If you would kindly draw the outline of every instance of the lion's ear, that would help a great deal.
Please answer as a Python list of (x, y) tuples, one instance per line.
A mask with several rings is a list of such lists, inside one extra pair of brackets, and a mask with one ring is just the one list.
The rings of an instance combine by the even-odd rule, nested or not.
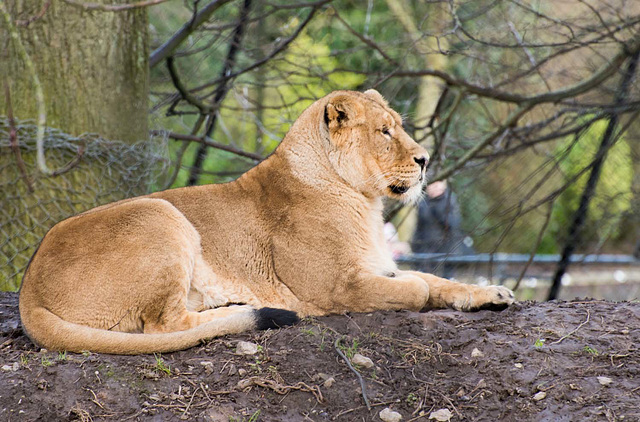
[(359, 99), (352, 95), (344, 94), (340, 94), (330, 99), (325, 109), (325, 122), (331, 131), (341, 128), (352, 127), (364, 123), (364, 109)]
[(373, 89), (368, 90), (363, 93), (375, 101), (386, 106), (388, 106), (387, 102), (384, 98), (377, 90)]

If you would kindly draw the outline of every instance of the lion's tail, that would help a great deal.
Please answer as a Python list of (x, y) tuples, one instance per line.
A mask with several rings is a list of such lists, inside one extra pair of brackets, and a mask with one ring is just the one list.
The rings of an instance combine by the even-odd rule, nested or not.
[(275, 328), (293, 324), (299, 321), (296, 313), (291, 311), (271, 308), (263, 308), (256, 310), (247, 309), (247, 312), (233, 314), (225, 317), (221, 317), (187, 330), (160, 334), (139, 334), (118, 332), (94, 328), (66, 321), (43, 307), (37, 306), (24, 308), (20, 306), (20, 312), (24, 330), (34, 343), (51, 350), (78, 352), (87, 351), (114, 354), (138, 354), (176, 351), (197, 345), (202, 340), (229, 334), (237, 333), (256, 328), (260, 329)]

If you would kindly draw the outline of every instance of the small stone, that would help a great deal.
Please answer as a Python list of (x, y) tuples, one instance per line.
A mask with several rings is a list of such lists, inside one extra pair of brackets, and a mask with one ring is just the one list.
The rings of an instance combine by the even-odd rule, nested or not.
[(243, 390), (252, 385), (253, 385), (253, 380), (251, 379), (243, 379), (239, 381), (238, 380), (237, 387), (238, 389)]
[(483, 352), (481, 352), (478, 348), (474, 348), (471, 353), (471, 357), (473, 358), (477, 358), (482, 357), (484, 356)]
[(239, 341), (236, 346), (236, 354), (243, 355), (253, 355), (257, 353), (258, 351), (258, 345), (254, 343), (251, 342)]
[(389, 408), (384, 408), (379, 414), (380, 419), (385, 422), (398, 422), (402, 420), (402, 415), (399, 413), (394, 411)]
[(429, 415), (429, 420), (434, 419), (439, 422), (449, 422), (453, 415), (448, 409), (444, 408), (433, 412)]
[(323, 381), (323, 382), (332, 377), (328, 374), (324, 373), (318, 373), (313, 376), (312, 375), (312, 380), (317, 382), (318, 381)]
[(228, 375), (231, 376), (238, 374), (238, 370), (235, 364), (231, 364), (228, 371)]
[(238, 374), (240, 377), (244, 377), (247, 373), (247, 370), (242, 368), (238, 369)]
[(374, 365), (373, 361), (369, 358), (358, 353), (356, 354), (355, 354), (351, 360), (351, 363), (357, 365), (367, 368), (372, 368)]
[(542, 391), (540, 391), (533, 396), (533, 400), (538, 401), (540, 401), (546, 398), (546, 393)]
[(523, 364), (521, 363), (515, 363), (514, 366), (515, 367), (519, 369), (522, 369), (523, 368)]
[(3, 365), (1, 368), (2, 371), (6, 372), (13, 371), (13, 370), (12, 366), (8, 365)]
[(600, 384), (604, 386), (608, 386), (609, 384), (613, 383), (613, 379), (603, 376), (598, 376), (597, 379)]
[(203, 366), (206, 373), (209, 374), (213, 373), (214, 369), (213, 367), (213, 363), (209, 361), (203, 361), (199, 364)]
[(335, 380), (332, 376), (324, 381), (323, 386), (327, 388), (331, 388), (335, 382)]
[(12, 370), (14, 371), (18, 371), (20, 368), (20, 364), (18, 362), (14, 362), (12, 366)]

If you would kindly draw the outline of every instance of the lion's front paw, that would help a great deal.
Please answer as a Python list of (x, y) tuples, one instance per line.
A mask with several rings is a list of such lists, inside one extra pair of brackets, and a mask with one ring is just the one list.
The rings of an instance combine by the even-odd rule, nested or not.
[(489, 286), (487, 287), (483, 287), (481, 292), (479, 292), (476, 302), (471, 310), (471, 311), (480, 310), (485, 310), (500, 311), (505, 309), (515, 301), (513, 292), (508, 288), (501, 286)]

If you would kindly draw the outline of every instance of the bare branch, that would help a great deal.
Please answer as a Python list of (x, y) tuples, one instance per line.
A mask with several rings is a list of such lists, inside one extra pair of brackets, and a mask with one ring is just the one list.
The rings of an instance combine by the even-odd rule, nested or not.
[(212, 0), (187, 23), (180, 28), (173, 36), (162, 45), (152, 52), (149, 59), (149, 66), (152, 68), (172, 54), (175, 49), (192, 33), (201, 25), (216, 11), (231, 0)]
[(172, 139), (189, 142), (195, 142), (217, 149), (225, 151), (244, 157), (249, 158), (255, 161), (261, 161), (265, 158), (258, 154), (253, 153), (241, 150), (232, 146), (218, 143), (207, 137), (204, 138), (193, 135), (185, 135), (172, 132), (158, 131), (152, 131), (151, 135), (164, 135)]

